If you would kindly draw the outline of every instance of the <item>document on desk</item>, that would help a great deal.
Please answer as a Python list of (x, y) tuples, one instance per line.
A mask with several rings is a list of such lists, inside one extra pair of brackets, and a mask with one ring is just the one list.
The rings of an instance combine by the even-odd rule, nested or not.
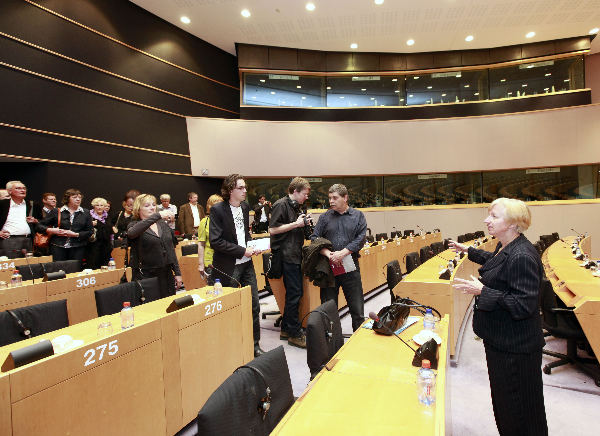
[(248, 248), (252, 248), (255, 250), (261, 251), (265, 251), (270, 249), (270, 238), (264, 237), (266, 238), (260, 238), (252, 240), (247, 242), (247, 246)]

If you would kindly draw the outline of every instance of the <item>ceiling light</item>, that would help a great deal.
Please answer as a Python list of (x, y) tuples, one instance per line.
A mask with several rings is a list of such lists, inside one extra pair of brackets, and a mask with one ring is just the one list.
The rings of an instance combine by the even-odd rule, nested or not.
[(297, 89), (301, 89), (301, 85), (297, 85), (296, 87)]
[(191, 21), (189, 17), (185, 16), (182, 16), (180, 19), (181, 22), (185, 24), (190, 24)]
[(271, 95), (275, 95), (277, 93), (275, 91), (271, 91), (270, 93)]
[(594, 28), (589, 31), (589, 34), (597, 34), (600, 30), (598, 27), (596, 27)]
[(414, 96), (411, 94), (410, 93), (409, 98), (412, 98)]
[(503, 78), (503, 79), (500, 80), (500, 82), (504, 82), (507, 80)]
[(529, 69), (534, 68), (534, 65), (529, 65), (525, 68)]
[(302, 96), (301, 99), (304, 100), (307, 98), (304, 96)]
[(248, 9), (244, 9), (241, 11), (241, 15), (246, 18), (250, 17), (251, 15), (250, 11)]
[(508, 92), (507, 95), (512, 95), (512, 92)]
[(473, 41), (474, 38), (473, 35), (468, 35), (465, 39), (465, 41), (469, 42)]
[(371, 97), (370, 100), (374, 100), (374, 97)]
[(522, 84), (522, 87), (526, 87), (529, 85), (525, 84)]
[(306, 9), (306, 10), (310, 11), (314, 11), (315, 9), (315, 4), (311, 2), (307, 3), (305, 7)]
[(361, 91), (366, 91), (366, 88), (362, 88)]
[(253, 96), (252, 99), (256, 99), (256, 96)]
[(398, 90), (393, 91), (396, 93), (397, 93), (401, 92)]
[(525, 35), (527, 39), (528, 38), (531, 38), (535, 36), (536, 34), (535, 32), (531, 31), (529, 32)]
[(545, 75), (546, 77), (551, 76), (551, 73), (546, 73)]
[(265, 83), (265, 79), (260, 79), (260, 82)]
[[(400, 101), (404, 101), (404, 98), (401, 98)], [(599, 172), (600, 172), (600, 171), (599, 170)]]
[(414, 45), (415, 41), (412, 39), (410, 39), (406, 41), (406, 44), (410, 46)]
[(548, 88), (544, 88), (544, 91), (548, 91), (550, 89)]
[(327, 86), (326, 90), (327, 88), (327, 90), (331, 90), (331, 86)]
[(397, 82), (397, 80), (399, 79), (396, 78), (392, 79), (392, 82)]
[(467, 84), (463, 86), (466, 88), (469, 88), (470, 86), (471, 85)]
[(346, 98), (343, 96), (338, 97), (341, 99), (342, 99)]
[(380, 5), (384, 3), (384, 0), (374, 0), (374, 2), (376, 5)]
[(356, 49), (358, 48), (358, 44), (356, 43), (351, 43), (350, 46), (351, 49)]
[(448, 94), (444, 93), (440, 96), (444, 97)]
[(462, 77), (461, 73), (459, 73), (455, 76), (458, 78), (461, 78)]
[(568, 82), (571, 80), (567, 79), (564, 79), (564, 82)]
[(479, 92), (475, 92), (474, 95), (477, 96), (479, 95)]
[(427, 89), (432, 89), (432, 86), (427, 86)]
[(415, 81), (416, 80), (420, 78), (420, 76), (414, 76)]

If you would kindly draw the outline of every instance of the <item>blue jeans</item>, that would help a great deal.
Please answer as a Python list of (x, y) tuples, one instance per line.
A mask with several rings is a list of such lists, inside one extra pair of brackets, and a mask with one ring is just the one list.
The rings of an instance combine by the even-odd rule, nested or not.
[(353, 331), (356, 331), (364, 321), (364, 298), (361, 278), (359, 269), (351, 272), (339, 275), (335, 277), (335, 287), (321, 288), (320, 292), (321, 304), (329, 300), (334, 300), (338, 304), (339, 287), (341, 286), (348, 305), (349, 310), (352, 320), (352, 325)]
[(290, 337), (298, 337), (301, 332), (301, 327), (298, 310), (300, 300), (303, 294), (303, 288), (301, 268), (300, 264), (287, 263), (289, 262), (282, 262), (283, 280), (286, 291), (284, 312), (281, 326), (281, 330), (287, 332)]

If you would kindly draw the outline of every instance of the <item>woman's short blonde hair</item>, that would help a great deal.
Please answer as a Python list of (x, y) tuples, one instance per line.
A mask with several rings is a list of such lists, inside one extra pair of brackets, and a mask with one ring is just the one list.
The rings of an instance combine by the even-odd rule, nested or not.
[(91, 204), (93, 207), (103, 205), (101, 206), (106, 206), (108, 203), (106, 199), (99, 197), (95, 197), (91, 202)]
[(135, 198), (132, 213), (133, 218), (137, 220), (140, 219), (139, 212), (140, 208), (142, 207), (145, 202), (150, 201), (156, 203), (156, 197), (150, 194), (140, 194)]
[(218, 203), (223, 202), (223, 198), (220, 195), (216, 194), (212, 194), (208, 199), (206, 205), (206, 215), (208, 215), (212, 206)]
[(528, 229), (531, 223), (531, 212), (527, 205), (521, 200), (501, 197), (493, 201), (488, 208), (488, 213), (495, 206), (497, 205), (501, 207), (505, 210), (505, 214), (506, 222), (510, 224), (516, 224), (516, 228), (517, 232), (522, 233)]

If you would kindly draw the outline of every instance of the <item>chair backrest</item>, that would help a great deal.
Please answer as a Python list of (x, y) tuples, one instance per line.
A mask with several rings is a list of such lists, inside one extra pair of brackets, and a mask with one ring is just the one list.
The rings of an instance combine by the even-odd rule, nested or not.
[(382, 239), (386, 240), (388, 239), (387, 234), (388, 233), (377, 233), (375, 237), (375, 240), (380, 241)]
[(427, 245), (428, 246), (421, 247), (420, 250), (419, 255), (421, 264), (428, 260), (432, 257), (431, 250), (432, 252), (431, 247)]
[(198, 244), (190, 244), (186, 245), (182, 245), (181, 250), (182, 256), (190, 255), (199, 253), (198, 252)]
[(476, 231), (475, 233), (475, 237), (477, 238), (481, 238), (485, 237), (485, 235), (484, 231)]
[(458, 243), (463, 243), (467, 241), (466, 236), (467, 235), (458, 235), (457, 240)]
[(553, 309), (558, 308), (565, 308), (564, 304), (557, 296), (554, 291), (551, 282), (545, 278), (541, 280), (540, 289), (540, 306), (542, 313), (542, 325), (551, 335), (560, 338), (572, 338), (583, 337), (583, 331), (573, 312), (554, 312)]
[(308, 315), (306, 333), (307, 355), (307, 362), (311, 375), (311, 380), (319, 372), (344, 343), (341, 324), (337, 306), (334, 300), (329, 300), (319, 306)]
[(443, 240), (443, 244), (444, 250), (448, 249), (449, 247), (449, 243), (451, 239), (449, 238), (447, 238)]
[(26, 265), (21, 265), (17, 268), (22, 277), (23, 280), (32, 280), (32, 272), (35, 279), (43, 278), (46, 273), (52, 273), (61, 270), (68, 274), (82, 271), (81, 261), (77, 260), (68, 260), (64, 261), (58, 261)]
[(435, 242), (431, 244), (431, 249), (433, 252), (433, 253), (437, 255), (438, 254), (445, 250), (443, 242)]
[(123, 308), (123, 302), (129, 301), (132, 307), (156, 300), (161, 298), (159, 282), (158, 278), (149, 278), (138, 281), (134, 281), (120, 284), (106, 288), (94, 291), (98, 316), (102, 316), (117, 313)]
[(411, 272), (415, 269), (421, 264), (419, 256), (420, 255), (416, 252), (411, 252), (406, 254), (406, 267), (407, 273)]
[(388, 262), (386, 266), (386, 279), (389, 291), (392, 292), (394, 288), (402, 279), (402, 274), (400, 265), (398, 260), (393, 260)]
[(466, 241), (471, 241), (477, 239), (475, 235), (475, 233), (466, 233), (465, 235)]
[(546, 249), (547, 248), (555, 242), (555, 239), (553, 235), (541, 235), (540, 238), (541, 242), (542, 240)]
[(543, 242), (539, 241), (536, 241), (533, 245), (536, 249), (538, 253), (541, 256), (543, 254), (544, 250), (544, 246)]
[[(239, 368), (231, 375), (213, 392), (199, 412), (197, 418), (197, 434), (210, 436), (215, 435), (269, 435), (294, 401), (293, 392), (287, 363), (283, 347), (279, 347), (256, 358), (244, 366)], [(258, 409), (259, 403), (263, 403), (267, 393), (267, 385), (270, 390), (270, 406), (264, 418)]]
[(414, 234), (414, 230), (408, 229), (410, 230), (404, 230), (404, 236), (410, 236), (411, 233)]
[(561, 238), (560, 237), (558, 232), (553, 232), (552, 235), (553, 236), (555, 241), (557, 241)]
[(370, 243), (373, 243), (374, 241), (374, 237), (371, 235), (367, 235), (366, 237), (366, 241)]
[[(63, 328), (68, 327), (69, 324), (66, 299), (28, 306), (11, 310), (19, 319), (25, 328), (30, 331), (30, 336), (36, 336)], [(23, 329), (8, 311), (0, 312), (0, 347), (26, 339)]]

